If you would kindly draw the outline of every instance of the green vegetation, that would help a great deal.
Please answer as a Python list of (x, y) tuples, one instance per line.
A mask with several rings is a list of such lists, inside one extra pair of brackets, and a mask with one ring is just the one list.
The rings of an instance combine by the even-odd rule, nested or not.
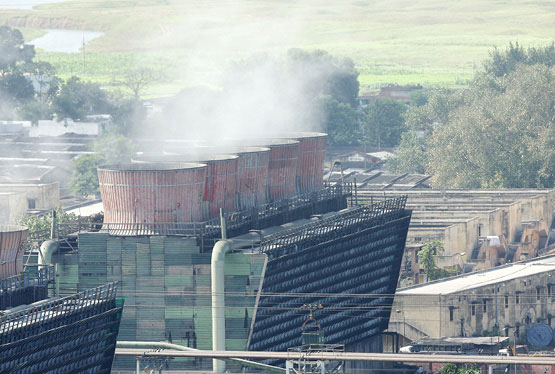
[(397, 157), (391, 168), (398, 172), (425, 171), (432, 176), (432, 182), (436, 187), (449, 188), (552, 188), (555, 184), (555, 44), (540, 48), (523, 48), (517, 44), (511, 45), (504, 51), (493, 50), (490, 60), (486, 61), (484, 70), (477, 75), (469, 89), (460, 91), (439, 90), (430, 94), (427, 103), (410, 111), (407, 116), (407, 124), (411, 132), (404, 136)]
[(74, 193), (85, 196), (90, 195), (99, 195), (99, 184), (97, 171), (97, 167), (104, 164), (110, 165), (130, 162), (131, 158), (134, 153), (134, 145), (131, 140), (120, 134), (115, 133), (107, 133), (97, 141), (93, 143), (93, 150), (97, 153), (92, 155), (82, 155), (74, 161), (73, 172), (69, 184)]
[[(49, 239), (50, 237), (52, 221), (52, 214), (49, 214), (40, 216), (32, 215), (24, 215), (18, 220), (18, 224), (28, 227), (29, 231), (29, 237), (40, 242)], [(72, 213), (67, 213), (60, 207), (56, 209), (56, 220), (58, 224), (68, 223), (74, 221), (77, 217)]]
[(453, 364), (448, 364), (444, 366), (438, 371), (438, 374), (481, 374), (482, 370), (476, 366), (472, 366), (467, 368), (463, 367), (457, 367), (457, 365)]
[(82, 57), (78, 55), (57, 56), (40, 52), (38, 57), (52, 63), (64, 79), (77, 74), (82, 78), (111, 86), (120, 68), (130, 67), (122, 61), (127, 58), (136, 66), (167, 66), (172, 73), (163, 83), (148, 90), (146, 95), (174, 94), (184, 87), (201, 83), (209, 85), (218, 80), (218, 75), (231, 60), (241, 59), (254, 52), (267, 51), (281, 53), (291, 48), (324, 49), (334, 55), (353, 58), (359, 71), (362, 90), (391, 83), (454, 87), (467, 85), (493, 46), (505, 46), (509, 40), (516, 40), (526, 45), (545, 45), (553, 40), (552, 16), (555, 5), (551, 2), (535, 0), (524, 2), (497, 2), (441, 0), (429, 0), (425, 2), (407, 2), (399, 0), (354, 1), (314, 0), (293, 3), (276, 0), (232, 2), (163, 0), (106, 1), (94, 0), (81, 0), (43, 5), (32, 11), (3, 10), (0, 14), (0, 21), (26, 28), (26, 38), (41, 27), (104, 31), (106, 35), (87, 44), (86, 71), (82, 74)]
[(456, 274), (456, 271), (451, 271), (437, 267), (435, 260), (435, 257), (444, 254), (444, 245), (442, 241), (435, 239), (425, 243), (425, 245), (418, 251), (418, 255), (419, 261), (426, 274), (429, 282), (431, 281), (447, 277)]

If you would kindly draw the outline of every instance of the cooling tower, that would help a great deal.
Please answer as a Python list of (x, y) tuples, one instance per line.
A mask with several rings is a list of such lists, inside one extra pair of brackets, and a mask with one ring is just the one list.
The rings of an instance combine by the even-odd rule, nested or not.
[(23, 269), (23, 247), (28, 235), (28, 228), (24, 226), (8, 225), (0, 225), (0, 279), (4, 279), (19, 274)]
[(201, 209), (207, 171), (207, 166), (202, 164), (186, 163), (136, 163), (130, 164), (103, 166), (98, 168), (99, 183), (104, 209), (104, 223), (113, 226), (117, 224), (119, 228), (154, 227), (159, 224), (185, 222), (198, 222), (202, 220)]
[(299, 146), (300, 142), (296, 140), (280, 138), (274, 138), (270, 139), (247, 139), (241, 140), (244, 145), (270, 147), (268, 181), (269, 201), (273, 201), (293, 196), (296, 192), (296, 182), (297, 168), (299, 156)]
[(299, 140), (299, 158), (296, 175), (297, 179), (297, 193), (304, 194), (323, 188), (323, 164), (326, 152), (327, 134), (323, 133), (306, 132), (304, 133), (290, 133), (285, 136), (288, 138)]

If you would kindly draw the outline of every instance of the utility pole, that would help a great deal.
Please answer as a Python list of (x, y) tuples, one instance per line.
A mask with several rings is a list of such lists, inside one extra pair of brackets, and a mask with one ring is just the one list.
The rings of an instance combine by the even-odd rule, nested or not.
[(83, 35), (82, 44), (82, 52), (83, 62), (82, 60), (83, 66), (83, 74), (85, 74), (85, 67), (86, 69), (85, 62), (86, 62), (85, 57), (85, 38)]

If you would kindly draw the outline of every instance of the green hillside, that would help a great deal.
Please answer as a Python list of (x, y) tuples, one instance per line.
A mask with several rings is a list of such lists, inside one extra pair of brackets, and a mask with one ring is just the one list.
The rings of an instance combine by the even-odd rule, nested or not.
[[(166, 82), (151, 88), (150, 95), (165, 95), (173, 93), (185, 86), (200, 84), (215, 84), (221, 72), (231, 61), (262, 52), (279, 53), (290, 48), (323, 49), (333, 54), (352, 57), (361, 73), (360, 80), (363, 90), (391, 83), (431, 86), (464, 86), (493, 46), (504, 47), (512, 40), (527, 46), (549, 45), (554, 39), (555, 2), (535, 0), (464, 0), (375, 0), (371, 1), (305, 0), (252, 0), (234, 1), (188, 0), (72, 0), (65, 2), (40, 6), (31, 11), (0, 11), (0, 21), (15, 27), (24, 27), (26, 35), (38, 36), (40, 28), (69, 28), (103, 31), (106, 35), (87, 44), (85, 77), (112, 87), (124, 70), (134, 65), (147, 65), (166, 72)], [(82, 56), (39, 52), (39, 57), (54, 63), (62, 76), (83, 75)]]

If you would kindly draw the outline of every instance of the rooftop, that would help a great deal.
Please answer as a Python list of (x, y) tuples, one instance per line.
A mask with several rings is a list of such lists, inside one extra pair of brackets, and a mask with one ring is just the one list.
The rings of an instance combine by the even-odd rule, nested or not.
[(486, 286), (543, 273), (555, 270), (555, 255), (550, 255), (526, 261), (518, 262), (482, 271), (467, 274), (415, 286), (397, 290), (396, 295), (442, 295), (453, 294)]

